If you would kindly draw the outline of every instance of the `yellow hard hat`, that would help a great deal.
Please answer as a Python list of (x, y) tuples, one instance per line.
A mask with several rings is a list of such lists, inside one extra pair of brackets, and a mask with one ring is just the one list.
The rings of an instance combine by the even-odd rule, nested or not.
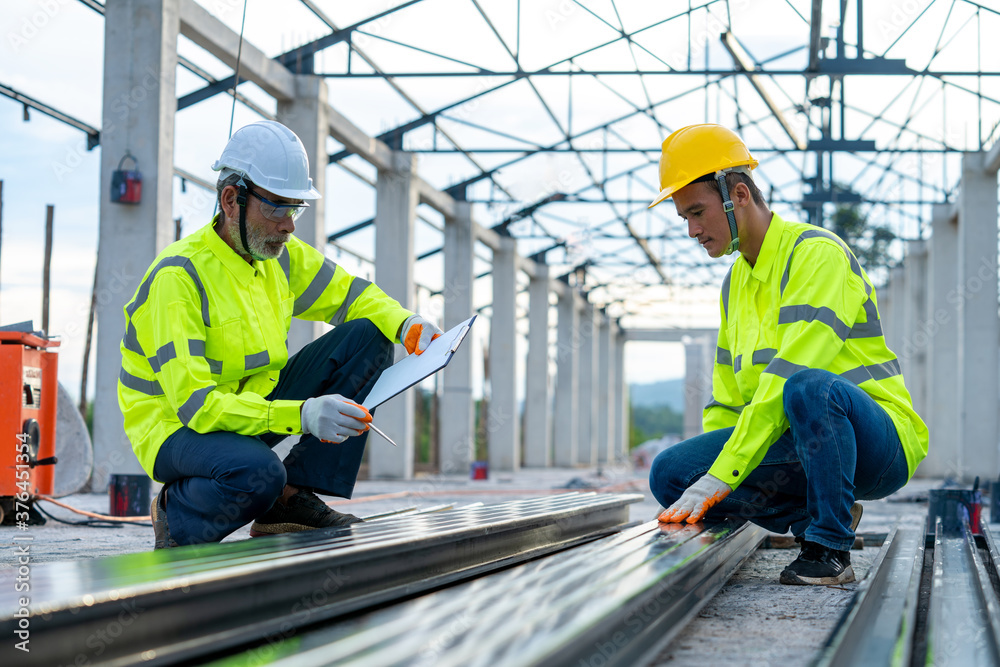
[(659, 167), (660, 193), (649, 206), (650, 208), (671, 197), (674, 193), (702, 176), (739, 167), (755, 168), (758, 164), (738, 135), (729, 129), (717, 124), (698, 124), (684, 127), (672, 133), (663, 141)]

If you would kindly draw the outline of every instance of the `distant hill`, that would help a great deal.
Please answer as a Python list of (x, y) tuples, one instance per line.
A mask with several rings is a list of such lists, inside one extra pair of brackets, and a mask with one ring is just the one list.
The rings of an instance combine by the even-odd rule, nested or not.
[(674, 411), (684, 414), (684, 378), (679, 378), (647, 384), (631, 384), (629, 388), (631, 404), (636, 407), (653, 407), (667, 405)]

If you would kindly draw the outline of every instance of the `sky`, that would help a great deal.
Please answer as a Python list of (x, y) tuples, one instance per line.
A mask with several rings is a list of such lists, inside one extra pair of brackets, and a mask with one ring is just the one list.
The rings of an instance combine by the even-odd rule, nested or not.
[[(34, 111), (24, 123), (22, 105), (0, 96), (0, 178), (3, 182), (2, 237), (0, 241), (0, 325), (30, 319), (40, 326), (45, 206), (55, 206), (50, 331), (62, 337), (60, 380), (73, 395), (79, 395), (84, 339), (97, 245), (100, 147), (87, 152), (83, 133)], [(104, 48), (103, 17), (75, 0), (5, 0), (0, 6), (0, 82), (99, 127)], [(395, 39), (485, 67), (509, 69), (510, 59), (467, 0), (430, 0), (366, 26), (369, 35), (356, 35), (357, 43), (382, 62), (405, 62), (409, 68), (442, 67), (439, 59), (412, 53), (384, 40)], [(520, 63), (529, 70), (615, 36), (607, 22), (617, 15), (628, 30), (670, 12), (669, 3), (543, 0), (522, 4)], [(954, 68), (969, 65), (969, 5), (960, 2), (952, 17), (943, 1), (928, 9), (929, 0), (866, 4), (866, 47), (875, 51), (890, 46), (914, 17), (923, 17), (889, 54), (920, 69), (925, 49), (939, 37), (931, 28), (953, 24), (935, 67)], [(930, 86), (909, 98), (900, 80), (874, 81), (868, 90), (851, 85), (852, 96), (873, 103), (904, 95), (885, 113), (956, 145), (974, 145), (977, 130), (969, 115), (975, 108), (959, 96), (942, 111)], [(545, 144), (556, 131), (554, 121), (540, 120), (519, 83), (451, 112), (442, 126), (465, 144), (481, 142), (483, 133), (458, 121), (508, 128), (515, 136)], [(176, 114), (175, 166), (206, 179), (228, 136), (232, 99), (218, 96)], [(674, 287), (649, 288), (637, 297), (629, 325), (713, 326), (718, 323), (717, 289), (684, 287), (685, 270), (676, 268)], [(301, 4), (292, 0), (248, 0), (246, 38), (271, 56), (328, 32)], [(808, 2), (732, 0), (733, 23), (759, 57), (799, 44), (803, 26), (790, 7), (808, 16)], [(372, 135), (412, 119), (416, 112), (383, 83), (373, 79), (328, 79), (332, 105)], [(637, 82), (617, 81), (621, 99), (592, 83), (578, 80), (572, 118), (563, 110), (568, 92), (551, 79), (537, 84), (561, 125), (587, 128), (642, 102), (646, 92)], [(518, 169), (504, 172), (509, 192), (527, 201), (553, 189), (587, 187), (587, 175), (578, 162), (562, 153), (535, 157)], [(327, 168), (327, 231), (373, 217), (375, 192), (362, 180), (338, 167)], [(632, 343), (627, 347), (626, 372), (628, 382), (650, 382), (684, 375), (683, 345)], [(400, 85), (425, 108), (433, 109), (455, 98), (456, 90), (481, 91), (498, 83), (486, 76), (468, 79), (406, 80)], [(174, 179), (174, 205), (185, 235), (205, 224), (211, 215), (213, 198), (195, 185)], [(458, 155), (420, 156), (421, 176), (442, 188), (477, 171)], [(344, 239), (344, 249), (327, 249), (328, 255), (354, 274), (372, 278), (372, 265), (353, 256), (373, 257), (373, 236), (370, 229)], [(693, 106), (689, 98), (665, 109), (673, 127), (731, 113), (724, 98), (706, 95)], [(641, 36), (667, 62), (684, 65), (687, 35), (672, 22)], [(428, 295), (443, 283), (440, 258), (420, 262), (418, 308), (433, 318), (440, 316), (440, 300)], [(713, 36), (718, 28), (707, 11), (702, 25), (694, 25), (692, 55), (722, 67), (730, 63)], [(345, 3), (323, 0), (316, 2), (343, 26), (399, 2)], [(516, 2), (482, 1), (501, 35), (513, 44)], [(441, 244), (440, 217), (422, 207), (416, 242), (418, 253)], [(612, 46), (579, 60), (581, 66), (632, 67), (632, 55), (622, 46)], [(640, 118), (618, 129), (635, 145), (654, 146), (664, 137), (653, 124)], [(238, 31), (243, 3), (236, 0), (201, 0), (203, 6)], [(670, 209), (659, 216), (639, 215), (633, 223), (679, 237), (685, 231)], [(182, 37), (177, 50), (218, 77), (230, 70)], [(568, 205), (557, 212), (584, 225), (614, 219), (613, 211)], [(586, 162), (595, 174), (649, 162), (642, 154), (612, 154), (610, 168), (591, 155)], [(900, 166), (915, 174), (925, 170), (956, 171), (953, 160), (930, 156)], [(760, 168), (769, 182), (780, 184), (795, 177), (786, 161), (776, 157)], [(627, 187), (639, 197), (650, 196), (655, 180), (655, 160)], [(488, 226), (510, 213), (511, 206), (477, 206), (477, 219)], [(319, 68), (329, 72), (345, 65), (345, 50), (337, 48), (321, 55)], [(886, 215), (901, 235), (914, 239), (922, 233), (917, 221)], [(177, 77), (178, 96), (201, 87), (200, 79), (180, 68)], [(849, 126), (889, 132), (878, 119), (849, 115)], [(240, 90), (271, 111), (274, 102), (250, 83)], [(481, 317), (472, 346), (477, 356), (488, 337), (488, 321)], [(344, 163), (371, 181), (375, 170), (355, 156)], [(740, 97), (743, 113), (760, 115), (761, 103), (750, 94)], [(237, 128), (260, 117), (238, 104), (233, 122)], [(646, 82), (655, 100), (674, 84), (649, 77)], [(476, 281), (476, 304), (489, 303), (489, 279)], [(984, 45), (984, 64), (1000, 62), (997, 44)], [(746, 141), (758, 144), (774, 137), (748, 127)], [(477, 273), (489, 269), (489, 250), (480, 247)], [(677, 256), (694, 257), (701, 249), (678, 243)], [(569, 246), (587, 252), (588, 236), (581, 232)], [(414, 132), (407, 141), (431, 141), (429, 133)], [(483, 156), (484, 164), (500, 164), (505, 156)], [(826, 16), (835, 16), (836, 2), (826, 2)], [(520, 250), (527, 255), (537, 246), (526, 240)], [(720, 279), (728, 264), (722, 263), (712, 273)], [(662, 319), (663, 303), (670, 304), (670, 318)], [(518, 349), (522, 357), (527, 347), (522, 334)], [(622, 256), (639, 252), (623, 244)], [(650, 68), (657, 64), (648, 58), (638, 64)], [(981, 4), (996, 9), (1000, 3), (990, 0)], [(611, 185), (624, 194), (625, 182)], [(900, 184), (900, 195), (913, 194)], [(340, 147), (330, 139), (331, 153)]]

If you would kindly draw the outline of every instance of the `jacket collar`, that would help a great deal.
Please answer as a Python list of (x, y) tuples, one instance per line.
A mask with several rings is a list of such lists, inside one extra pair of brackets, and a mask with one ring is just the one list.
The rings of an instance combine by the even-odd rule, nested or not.
[(750, 275), (762, 283), (768, 281), (772, 271), (772, 267), (776, 260), (781, 238), (784, 231), (785, 223), (783, 219), (776, 214), (772, 213), (772, 217), (758, 256), (757, 261), (751, 271)]
[(249, 264), (238, 254), (219, 236), (214, 227), (219, 218), (218, 213), (209, 225), (203, 228), (205, 242), (208, 247), (224, 266), (243, 284), (248, 284), (255, 276), (261, 262), (254, 261), (253, 265)]

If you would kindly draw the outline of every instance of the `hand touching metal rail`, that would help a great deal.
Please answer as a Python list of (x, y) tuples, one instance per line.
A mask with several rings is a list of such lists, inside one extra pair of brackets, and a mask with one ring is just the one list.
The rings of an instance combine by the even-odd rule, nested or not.
[(687, 488), (679, 499), (657, 517), (661, 523), (681, 523), (686, 519), (688, 524), (700, 521), (708, 510), (723, 500), (732, 490), (730, 485), (707, 473)]

